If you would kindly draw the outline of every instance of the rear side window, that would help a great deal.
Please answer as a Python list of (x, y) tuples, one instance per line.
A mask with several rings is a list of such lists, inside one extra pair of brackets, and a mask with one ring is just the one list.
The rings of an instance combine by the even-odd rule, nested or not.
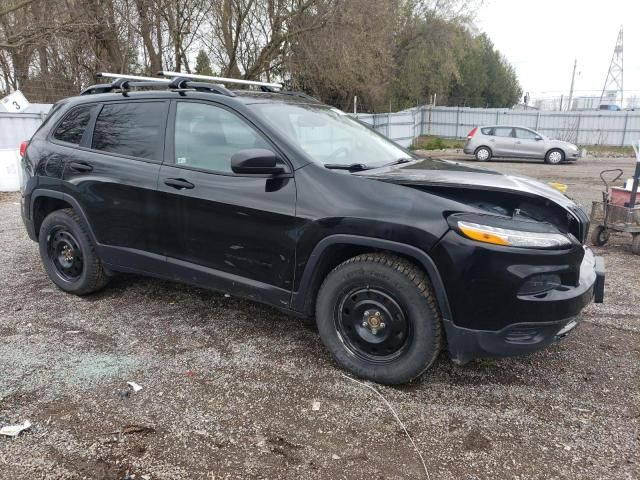
[(92, 148), (106, 152), (156, 161), (161, 161), (163, 143), (163, 130), (166, 114), (166, 104), (162, 102), (136, 102), (132, 103), (121, 103), (105, 104), (97, 118), (93, 134)]
[(53, 135), (54, 138), (64, 142), (78, 145), (80, 143), (87, 126), (91, 118), (92, 111), (95, 105), (85, 105), (71, 110), (58, 125)]
[(481, 130), (482, 134), (487, 135), (492, 135), (493, 133), (493, 129), (491, 128), (482, 128)]
[(493, 135), (499, 137), (513, 137), (512, 133), (513, 129), (512, 127), (496, 127), (495, 129), (494, 127), (494, 131)]

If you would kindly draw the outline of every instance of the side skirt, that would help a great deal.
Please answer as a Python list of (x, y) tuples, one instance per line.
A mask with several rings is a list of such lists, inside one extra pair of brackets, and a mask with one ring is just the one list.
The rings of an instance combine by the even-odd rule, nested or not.
[(273, 306), (277, 308), (289, 311), (289, 303), (291, 291), (229, 273), (181, 260), (134, 249), (99, 245), (98, 253), (108, 269), (114, 271), (139, 274), (152, 277), (184, 283), (199, 287), (226, 293)]

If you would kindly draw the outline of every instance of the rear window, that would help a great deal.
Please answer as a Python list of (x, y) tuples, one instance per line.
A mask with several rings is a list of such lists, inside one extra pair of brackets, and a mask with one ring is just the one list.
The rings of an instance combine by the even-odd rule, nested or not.
[(161, 161), (163, 142), (163, 130), (166, 113), (166, 104), (162, 102), (135, 102), (131, 103), (121, 103), (105, 104), (97, 118), (93, 134), (92, 148), (106, 152), (156, 161)]
[(73, 109), (68, 113), (58, 125), (53, 135), (54, 138), (61, 141), (72, 144), (79, 144), (90, 120), (92, 111), (95, 105), (85, 105)]

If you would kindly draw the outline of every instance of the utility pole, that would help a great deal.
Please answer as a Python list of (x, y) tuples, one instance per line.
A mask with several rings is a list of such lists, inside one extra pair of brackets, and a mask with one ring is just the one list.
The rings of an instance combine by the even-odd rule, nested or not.
[(572, 77), (570, 90), (567, 107), (567, 111), (571, 110), (572, 109), (572, 105), (571, 104), (573, 95), (575, 78), (577, 62), (577, 59), (574, 59), (574, 63)]

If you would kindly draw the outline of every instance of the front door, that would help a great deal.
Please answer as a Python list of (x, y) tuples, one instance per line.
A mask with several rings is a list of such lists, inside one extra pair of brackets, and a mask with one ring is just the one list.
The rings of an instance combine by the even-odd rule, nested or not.
[(258, 175), (236, 175), (231, 170), (231, 156), (240, 150), (256, 148), (276, 149), (259, 131), (240, 115), (218, 104), (187, 101), (175, 101), (172, 106), (167, 153), (169, 157), (161, 168), (159, 182), (171, 234), (167, 246), (168, 261), (177, 280), (188, 281), (282, 305), (287, 304), (292, 286), (296, 237), (295, 203), (296, 191), (294, 178), (270, 178)]
[(518, 156), (534, 158), (544, 158), (545, 152), (545, 144), (541, 139), (537, 140), (536, 139), (541, 137), (534, 132), (530, 130), (522, 128), (515, 128), (516, 142), (516, 147)]

